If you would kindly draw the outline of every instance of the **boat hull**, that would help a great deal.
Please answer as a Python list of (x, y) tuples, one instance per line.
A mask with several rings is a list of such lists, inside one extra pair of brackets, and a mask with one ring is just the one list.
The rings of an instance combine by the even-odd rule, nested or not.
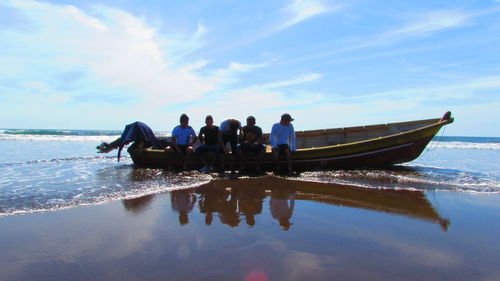
[[(385, 166), (412, 161), (418, 157), (442, 126), (451, 123), (453, 119), (444, 120), (432, 119), (430, 124), (414, 129), (390, 135), (377, 137), (370, 139), (334, 145), (299, 149), (292, 153), (293, 168), (297, 170), (355, 168)], [(148, 149), (128, 149), (135, 165), (141, 167), (158, 167), (165, 168), (169, 167), (180, 168), (183, 160), (175, 155), (170, 155), (162, 150)], [(261, 166), (262, 170), (270, 170), (276, 167), (272, 154), (269, 150), (265, 155)], [(256, 155), (243, 155), (243, 160), (247, 169), (254, 169), (257, 163)], [(188, 163), (188, 169), (198, 169), (202, 167), (202, 163), (197, 155), (192, 155)], [(231, 155), (222, 155), (226, 168), (231, 168)], [(235, 155), (233, 164), (238, 168), (238, 160)], [(285, 165), (284, 161), (280, 162)]]

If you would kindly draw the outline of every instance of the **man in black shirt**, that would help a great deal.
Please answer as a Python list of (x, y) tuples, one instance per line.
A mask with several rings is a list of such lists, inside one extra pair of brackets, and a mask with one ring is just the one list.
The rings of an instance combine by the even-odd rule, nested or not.
[[(204, 167), (199, 171), (204, 172), (211, 172), (215, 170), (214, 165), (216, 158), (218, 158), (220, 152), (222, 152), (222, 141), (219, 132), (219, 127), (213, 124), (213, 118), (211, 115), (207, 115), (205, 122), (206, 126), (201, 128), (198, 135), (201, 145), (196, 149), (196, 153), (200, 154), (201, 159), (204, 165)], [(212, 154), (210, 165), (208, 165), (205, 157), (208, 152)]]
[(258, 161), (256, 166), (256, 170), (259, 171), (266, 148), (262, 141), (262, 129), (258, 126), (254, 125), (256, 124), (255, 118), (252, 116), (247, 117), (247, 125), (243, 127), (243, 135), (242, 140), (238, 148), (238, 153), (240, 164), (240, 170), (244, 170), (244, 164), (242, 160), (243, 156), (243, 153), (253, 153), (258, 155)]

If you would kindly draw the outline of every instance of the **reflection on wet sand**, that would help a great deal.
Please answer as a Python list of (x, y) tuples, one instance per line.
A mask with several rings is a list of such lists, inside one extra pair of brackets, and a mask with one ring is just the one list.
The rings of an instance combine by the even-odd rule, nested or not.
[(225, 183), (234, 183), (241, 180), (230, 180), (227, 182), (224, 180), (215, 180), (196, 188), (196, 192), (200, 195), (199, 202), (200, 213), (205, 214), (205, 221), (207, 225), (211, 225), (214, 214), (217, 214), (221, 223), (234, 227), (238, 226), (241, 221), (240, 216), (244, 217), (246, 224), (250, 226), (255, 225), (255, 215), (261, 214), (263, 207), (263, 201), (266, 196), (264, 187), (246, 188), (241, 188), (237, 185), (230, 186)]
[(280, 226), (282, 226), (284, 230), (288, 230), (291, 225), (290, 220), (292, 216), (295, 204), (296, 193), (293, 191), (282, 189), (275, 188), (271, 190), (271, 194), (269, 202), (270, 202), (270, 208), (271, 214), (273, 218), (279, 221)]
[[(188, 214), (192, 211), (197, 201), (200, 213), (205, 215), (205, 224), (211, 225), (215, 216), (223, 224), (233, 227), (239, 226), (243, 219), (248, 226), (255, 226), (255, 216), (262, 213), (265, 197), (269, 196), (269, 209), (272, 217), (278, 221), (283, 230), (288, 230), (293, 225), (292, 217), (297, 201), (306, 200), (330, 204), (338, 206), (364, 209), (393, 214), (429, 221), (436, 222), (446, 231), (450, 222), (442, 218), (426, 197), (424, 192), (419, 191), (374, 189), (328, 183), (309, 182), (269, 176), (254, 178), (224, 179), (215, 179), (196, 188), (172, 191), (171, 196), (172, 209), (179, 213), (179, 221), (181, 225), (189, 223)], [(144, 200), (144, 197), (127, 201), (128, 209), (141, 209), (136, 206), (149, 203), (151, 199)], [(132, 203), (137, 201), (142, 203)]]
[(122, 203), (126, 211), (130, 211), (137, 214), (141, 213), (145, 210), (146, 210), (152, 201), (154, 197), (154, 195), (148, 195), (146, 196), (145, 196), (133, 199), (128, 199), (122, 200)]
[(186, 189), (182, 190), (178, 190), (171, 193), (171, 208), (179, 213), (179, 223), (182, 225), (188, 224), (189, 220), (188, 213), (192, 211), (195, 204), (197, 198), (190, 189)]

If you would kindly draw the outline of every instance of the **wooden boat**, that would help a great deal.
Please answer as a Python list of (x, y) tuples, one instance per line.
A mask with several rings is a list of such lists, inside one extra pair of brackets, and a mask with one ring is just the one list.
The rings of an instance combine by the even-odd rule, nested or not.
[[(417, 158), (442, 127), (453, 122), (450, 111), (441, 118), (365, 126), (304, 131), (296, 131), (297, 143), (297, 150), (292, 154), (294, 170), (299, 170), (372, 167), (377, 166), (385, 166), (412, 161)], [(130, 147), (128, 151), (135, 165), (139, 167), (159, 167), (166, 168), (173, 165), (181, 168), (180, 159), (172, 157), (162, 150), (147, 148), (136, 148)], [(269, 144), (261, 168), (269, 171), (275, 167)], [(250, 169), (256, 165), (257, 160), (255, 155), (244, 155), (245, 166)], [(201, 161), (194, 155), (190, 159), (189, 168), (198, 169), (202, 167)], [(230, 160), (229, 155), (225, 155), (225, 167), (229, 167)], [(265, 134), (263, 138), (267, 139), (269, 135)]]

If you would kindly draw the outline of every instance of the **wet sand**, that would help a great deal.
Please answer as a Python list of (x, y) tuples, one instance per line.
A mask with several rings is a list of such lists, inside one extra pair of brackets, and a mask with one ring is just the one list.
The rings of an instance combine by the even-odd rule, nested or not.
[(500, 280), (500, 194), (477, 194), (453, 192), (424, 192), (368, 189), (332, 184), (312, 183), (267, 176), (267, 177), (232, 180), (226, 179), (216, 180), (196, 188), (165, 193), (89, 207), (81, 207), (45, 213), (0, 217), (0, 280), (308, 280)]

